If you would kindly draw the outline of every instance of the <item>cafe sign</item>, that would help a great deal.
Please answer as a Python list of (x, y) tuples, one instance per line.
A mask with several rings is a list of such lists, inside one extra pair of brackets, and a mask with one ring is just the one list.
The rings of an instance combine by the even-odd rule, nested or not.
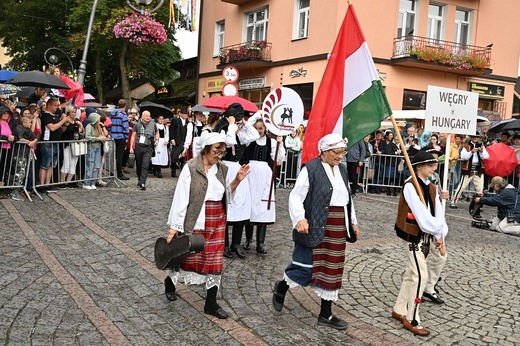
[(468, 89), (471, 93), (472, 92), (476, 93), (482, 96), (486, 96), (496, 98), (504, 98), (504, 86), (495, 85), (473, 82), (469, 82)]

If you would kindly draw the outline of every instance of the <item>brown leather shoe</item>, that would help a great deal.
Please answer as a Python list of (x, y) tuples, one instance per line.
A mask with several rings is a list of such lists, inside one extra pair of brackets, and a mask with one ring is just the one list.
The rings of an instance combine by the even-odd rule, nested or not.
[(393, 318), (401, 322), (402, 324), (405, 319), (406, 321), (406, 316), (404, 315), (399, 314), (394, 311), (392, 311), (392, 316), (391, 314), (392, 318)]
[(424, 336), (428, 336), (430, 333), (430, 331), (424, 327), (420, 325), (414, 326), (405, 318), (403, 321), (404, 328), (410, 331), (415, 335)]

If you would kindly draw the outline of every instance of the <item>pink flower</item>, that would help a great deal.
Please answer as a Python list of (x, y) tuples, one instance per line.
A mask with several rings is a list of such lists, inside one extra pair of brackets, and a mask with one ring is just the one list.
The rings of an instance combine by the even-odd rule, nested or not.
[(113, 31), (116, 38), (124, 38), (129, 40), (129, 42), (135, 45), (139, 45), (144, 42), (147, 42), (157, 44), (164, 44), (167, 40), (167, 34), (163, 25), (152, 18), (149, 13), (142, 14), (134, 13), (115, 24)]

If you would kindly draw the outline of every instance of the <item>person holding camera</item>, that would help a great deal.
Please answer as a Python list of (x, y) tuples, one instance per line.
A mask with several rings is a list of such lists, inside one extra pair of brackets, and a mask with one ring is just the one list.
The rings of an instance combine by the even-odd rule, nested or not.
[(462, 177), (450, 204), (450, 208), (457, 208), (457, 201), (460, 195), (469, 185), (472, 181), (476, 187), (478, 195), (483, 193), (483, 188), (484, 160), (489, 159), (489, 154), (485, 148), (483, 143), (480, 139), (480, 133), (477, 131), (475, 135), (470, 136), (470, 142), (464, 145), (460, 155), (460, 157), (463, 162), (461, 168)]
[(491, 221), (490, 230), (513, 235), (520, 236), (520, 204), (518, 204), (518, 192), (514, 186), (510, 184), (503, 178), (499, 176), (495, 176), (491, 181), (489, 188), (492, 188), (496, 194), (487, 196), (478, 196), (474, 199), (475, 203), (479, 203), (492, 206), (497, 206), (497, 215)]

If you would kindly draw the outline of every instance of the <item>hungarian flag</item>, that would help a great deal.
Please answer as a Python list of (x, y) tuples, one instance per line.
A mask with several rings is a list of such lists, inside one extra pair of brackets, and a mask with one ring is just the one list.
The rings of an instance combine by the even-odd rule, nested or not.
[(318, 142), (323, 136), (334, 132), (348, 138), (350, 147), (378, 129), (382, 120), (390, 116), (391, 110), (372, 58), (352, 5), (349, 5), (345, 18), (343, 22), (327, 65), (312, 109), (310, 113), (304, 140), (302, 163), (315, 158), (318, 154)]

